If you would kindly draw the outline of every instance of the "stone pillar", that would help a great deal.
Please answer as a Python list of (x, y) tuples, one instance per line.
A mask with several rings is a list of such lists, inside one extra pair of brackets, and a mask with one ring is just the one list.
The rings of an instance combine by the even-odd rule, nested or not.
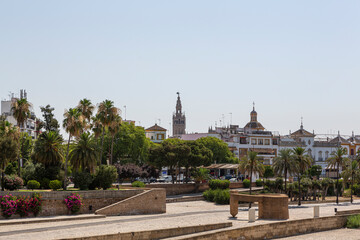
[(255, 222), (255, 210), (256, 209), (253, 208), (249, 209), (248, 213), (249, 217), (249, 222)]
[(234, 217), (238, 214), (238, 200), (236, 196), (230, 194), (230, 212), (233, 218)]
[(318, 218), (320, 215), (320, 210), (319, 206), (314, 206), (314, 218)]

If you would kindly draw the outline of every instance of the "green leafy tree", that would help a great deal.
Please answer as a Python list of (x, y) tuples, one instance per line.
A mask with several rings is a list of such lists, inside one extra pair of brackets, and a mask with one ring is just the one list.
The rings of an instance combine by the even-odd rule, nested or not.
[(66, 156), (65, 161), (65, 169), (64, 185), (63, 187), (65, 191), (66, 189), (67, 176), (68, 166), (68, 161), (70, 145), (71, 137), (75, 137), (79, 136), (83, 126), (83, 118), (79, 109), (75, 108), (71, 108), (64, 113), (63, 127), (65, 130), (69, 135), (67, 146)]
[(4, 190), (4, 171), (6, 166), (10, 161), (14, 161), (18, 158), (19, 152), (19, 133), (18, 129), (14, 127), (8, 122), (4, 120), (0, 120), (0, 158), (1, 180), (1, 187), (3, 192)]
[(227, 144), (223, 141), (215, 137), (204, 137), (197, 140), (197, 141), (212, 151), (213, 155), (212, 163), (236, 163), (239, 161), (229, 149)]
[(53, 113), (54, 109), (55, 108), (51, 107), (49, 104), (44, 107), (40, 107), (42, 114), (44, 120), (38, 123), (39, 124), (38, 131), (39, 131), (43, 128), (46, 130), (44, 131), (51, 132), (49, 131), (59, 132), (59, 128), (60, 128), (58, 121), (55, 118)]
[(292, 154), (292, 150), (290, 149), (283, 149), (279, 151), (279, 153), (278, 157), (274, 158), (273, 163), (273, 167), (276, 174), (280, 176), (283, 174), (284, 174), (285, 182), (285, 192), (287, 192), (287, 178), (288, 174), (291, 174), (295, 172), (294, 165), (292, 161), (293, 159)]
[(250, 195), (252, 192), (252, 178), (253, 174), (257, 174), (258, 173), (259, 175), (263, 174), (264, 170), (264, 166), (259, 160), (256, 152), (250, 151), (249, 151), (247, 155), (241, 158), (239, 166), (239, 168), (241, 171), (245, 171), (249, 173), (247, 174), (250, 174)]
[(315, 178), (319, 179), (322, 171), (322, 167), (319, 165), (313, 165), (308, 169), (308, 173), (309, 177), (317, 177)]
[(336, 202), (338, 205), (339, 189), (339, 175), (340, 167), (343, 167), (345, 170), (345, 167), (348, 163), (350, 161), (349, 158), (344, 157), (346, 154), (346, 149), (342, 147), (338, 147), (335, 151), (331, 153), (331, 157), (326, 160), (330, 168), (335, 168), (337, 173), (336, 192)]
[(33, 156), (32, 157), (36, 162), (44, 164), (45, 167), (53, 166), (57, 166), (60, 165), (63, 160), (63, 145), (62, 147), (63, 140), (60, 134), (56, 132), (51, 131), (49, 132), (43, 132), (35, 143)]
[(80, 170), (86, 171), (90, 173), (94, 173), (97, 164), (98, 148), (95, 140), (93, 136), (89, 133), (85, 132), (80, 135), (76, 140), (75, 144), (71, 150), (69, 157), (70, 162), (74, 170)]
[(302, 197), (301, 190), (301, 177), (305, 172), (311, 165), (312, 161), (311, 157), (308, 155), (307, 154), (305, 149), (301, 147), (297, 147), (292, 149), (294, 164), (298, 178), (298, 195), (299, 193), (298, 202), (299, 207), (301, 204), (301, 195)]
[(344, 180), (344, 182), (348, 182), (349, 178), (350, 180), (350, 185), (351, 199), (351, 203), (353, 203), (353, 191), (354, 179), (358, 177), (359, 175), (359, 163), (357, 160), (353, 160), (346, 168), (345, 171), (341, 172), (343, 173), (341, 174)]
[(186, 181), (188, 181), (189, 175), (189, 168), (191, 167), (196, 168), (200, 166), (207, 166), (211, 164), (211, 160), (213, 156), (213, 154), (211, 150), (207, 148), (201, 143), (197, 141), (188, 141), (184, 142), (190, 147), (190, 154), (188, 158), (184, 159), (183, 164), (185, 168), (186, 176)]
[(20, 156), (23, 161), (23, 164), (30, 160), (31, 155), (33, 147), (33, 141), (31, 137), (27, 134), (29, 133), (23, 132), (20, 134)]
[(162, 143), (158, 145), (154, 145), (150, 150), (151, 155), (150, 160), (151, 165), (157, 166), (160, 169), (165, 166), (168, 167), (172, 177), (173, 184), (175, 180), (174, 174), (176, 167), (183, 166), (190, 154), (191, 149), (185, 142), (179, 139), (165, 139)]
[(263, 177), (267, 179), (270, 178), (274, 177), (274, 170), (272, 166), (264, 166), (264, 170)]
[[(148, 161), (150, 144), (154, 144), (145, 136), (145, 131), (143, 127), (136, 126), (132, 123), (122, 122), (119, 129), (114, 136), (113, 147), (113, 162), (121, 162), (121, 164), (132, 163), (139, 165), (146, 163)], [(110, 133), (106, 135), (106, 137), (104, 145), (106, 149), (111, 148), (112, 142), (112, 136)]]

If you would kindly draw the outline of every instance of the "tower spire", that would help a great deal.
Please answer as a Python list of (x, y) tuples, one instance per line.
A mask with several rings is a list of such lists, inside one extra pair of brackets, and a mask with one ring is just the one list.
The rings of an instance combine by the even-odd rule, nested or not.
[(253, 111), (255, 111), (255, 102), (253, 100)]
[(301, 124), (300, 129), (303, 129), (303, 117), (301, 117)]

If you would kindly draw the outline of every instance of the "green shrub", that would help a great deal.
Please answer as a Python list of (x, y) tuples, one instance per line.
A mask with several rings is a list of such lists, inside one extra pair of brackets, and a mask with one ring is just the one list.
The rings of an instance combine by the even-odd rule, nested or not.
[(40, 187), (40, 183), (38, 181), (34, 180), (29, 180), (27, 183), (27, 188), (30, 189), (34, 190), (35, 189), (39, 189)]
[(355, 184), (352, 186), (353, 194), (359, 196), (360, 194), (360, 186), (357, 184)]
[(219, 189), (228, 189), (230, 184), (230, 181), (228, 180), (221, 180), (217, 179), (213, 179), (209, 181), (209, 186), (212, 190)]
[(229, 189), (221, 190), (223, 189), (219, 189), (215, 190), (215, 192), (214, 201), (218, 204), (229, 204), (230, 200), (230, 194)]
[(248, 179), (244, 179), (243, 182), (243, 187), (245, 188), (249, 188), (250, 186), (250, 180)]
[(78, 173), (74, 173), (74, 177), (73, 180), (75, 187), (81, 188), (79, 189), (81, 190), (88, 190), (91, 183), (92, 183), (93, 179), (92, 175), (90, 173), (86, 172), (76, 172)]
[(212, 202), (214, 201), (215, 191), (215, 190), (210, 189), (208, 190), (207, 190), (203, 192), (203, 196), (205, 199), (206, 200)]
[(6, 175), (4, 178), (4, 185), (5, 189), (10, 190), (10, 191), (19, 189), (23, 186), (23, 182), (22, 178), (19, 177), (15, 175)]
[(360, 215), (352, 215), (354, 216), (350, 216), (347, 218), (347, 222), (346, 227), (349, 228), (359, 228), (360, 226)]
[(43, 189), (49, 189), (49, 187), (50, 179), (46, 178), (42, 178), (44, 179), (41, 179), (40, 183), (40, 187)]
[(105, 190), (111, 187), (113, 182), (115, 182), (117, 179), (118, 173), (117, 175), (117, 170), (114, 166), (100, 165), (96, 170), (95, 178), (94, 181), (94, 185), (97, 187), (103, 188)]
[(143, 187), (141, 188), (145, 187), (145, 183), (144, 183), (140, 181), (135, 181), (132, 183), (132, 187)]
[(49, 187), (53, 190), (57, 190), (61, 188), (62, 188), (62, 182), (58, 180), (53, 180), (49, 182)]
[(256, 181), (256, 185), (257, 187), (261, 187), (263, 184), (262, 180), (258, 179)]

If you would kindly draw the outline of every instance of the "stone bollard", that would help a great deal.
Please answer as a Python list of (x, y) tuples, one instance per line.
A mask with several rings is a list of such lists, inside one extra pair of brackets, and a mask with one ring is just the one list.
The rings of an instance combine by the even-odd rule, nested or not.
[(253, 208), (249, 209), (248, 213), (249, 215), (249, 222), (255, 222), (255, 210), (256, 209)]
[(320, 210), (319, 206), (314, 206), (314, 218), (318, 218), (320, 215)]

